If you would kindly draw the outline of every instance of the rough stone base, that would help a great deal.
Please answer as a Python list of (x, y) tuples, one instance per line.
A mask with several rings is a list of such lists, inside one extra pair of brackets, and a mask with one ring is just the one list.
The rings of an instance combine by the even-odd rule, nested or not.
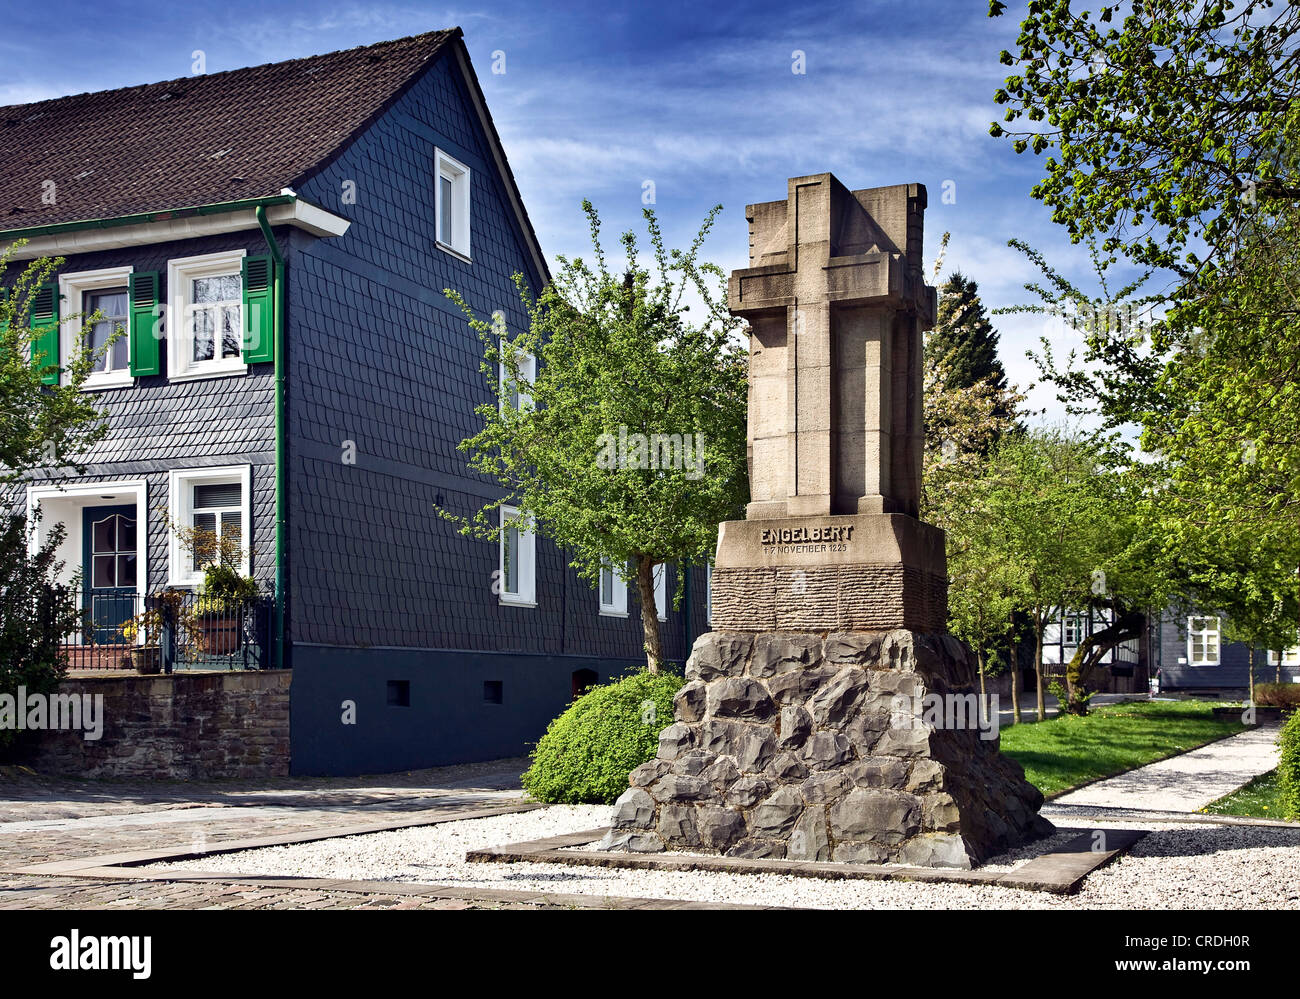
[(968, 868), (1024, 841), (1049, 833), (1053, 827), (1037, 814), (1043, 795), (1025, 780), (1020, 765), (999, 753), (997, 738), (982, 739), (975, 707), (975, 677), (968, 650), (951, 636), (896, 630), (887, 632), (769, 633), (712, 632), (697, 639), (675, 705), (675, 723), (661, 733), (658, 757), (634, 770), (602, 849), (647, 852), (678, 850), (742, 857)]

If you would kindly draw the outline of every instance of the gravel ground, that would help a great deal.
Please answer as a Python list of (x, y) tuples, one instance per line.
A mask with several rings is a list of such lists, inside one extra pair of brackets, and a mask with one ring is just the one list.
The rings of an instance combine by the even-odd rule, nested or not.
[[(632, 870), (545, 864), (468, 864), (463, 859), (468, 849), (509, 844), (607, 825), (613, 810), (603, 806), (555, 806), (538, 811), (222, 855), (149, 867), (157, 875), (170, 867), (255, 875), (295, 875), (321, 878), (414, 881), (461, 887), (566, 892), (606, 896), (637, 897), (841, 909), (984, 908), (1184, 909), (1274, 908), (1300, 909), (1300, 829), (1141, 822), (1093, 823), (1088, 827), (1148, 828), (1154, 830), (1123, 857), (1091, 875), (1078, 895), (1064, 897), (1013, 889), (982, 886), (861, 881), (829, 881), (775, 874), (729, 874)], [(996, 858), (999, 864), (1016, 864), (1021, 854)]]

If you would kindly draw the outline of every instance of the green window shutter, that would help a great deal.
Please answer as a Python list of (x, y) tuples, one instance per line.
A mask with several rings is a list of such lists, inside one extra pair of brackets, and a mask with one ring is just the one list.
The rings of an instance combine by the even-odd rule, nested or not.
[(279, 269), (270, 255), (244, 257), (242, 268), (244, 325), (243, 358), (249, 364), (273, 361), (275, 339), (279, 326), (279, 312), (275, 294)]
[(160, 276), (158, 272), (131, 273), (129, 284), (129, 340), (130, 372), (133, 377), (161, 374), (159, 340), (155, 328), (158, 316)]
[[(0, 318), (0, 337), (8, 332), (10, 324), (8, 318)], [(8, 302), (10, 293), (8, 288), (0, 287), (0, 304)]]
[(39, 331), (33, 345), (33, 364), (38, 368), (54, 367), (43, 375), (42, 380), (45, 384), (59, 385), (59, 293), (57, 283), (51, 282), (40, 286), (33, 297), (30, 312), (31, 329)]

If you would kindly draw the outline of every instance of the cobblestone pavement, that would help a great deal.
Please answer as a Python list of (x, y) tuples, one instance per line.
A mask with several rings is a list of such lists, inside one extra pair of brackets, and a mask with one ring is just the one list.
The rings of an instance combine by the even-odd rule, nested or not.
[[(92, 781), (41, 776), (23, 768), (0, 767), (0, 871), (36, 864), (149, 849), (213, 847), (226, 840), (314, 832), (364, 823), (409, 820), (411, 811), (435, 809), (453, 815), (521, 801), (518, 778), (528, 761), (513, 759), (387, 775), (346, 778), (284, 778), (259, 781), (147, 782)], [(515, 902), (507, 898), (457, 899), (405, 896), (399, 892), (365, 893), (180, 882), (107, 880), (0, 873), (0, 909), (66, 908), (105, 909), (301, 908), (392, 909), (536, 908), (546, 901)]]
[(552, 906), (487, 899), (469, 900), (405, 896), (401, 894), (365, 894), (302, 889), (260, 888), (255, 886), (161, 882), (127, 882), (45, 877), (0, 875), (0, 910), (83, 909), (95, 910), (236, 909), (533, 909)]

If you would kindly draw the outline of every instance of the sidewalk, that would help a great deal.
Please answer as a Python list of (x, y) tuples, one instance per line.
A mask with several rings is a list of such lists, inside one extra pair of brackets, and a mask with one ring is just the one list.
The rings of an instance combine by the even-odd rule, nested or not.
[(1277, 725), (1266, 725), (1170, 758), (1092, 784), (1054, 799), (1049, 805), (1068, 810), (1082, 807), (1184, 813), (1193, 813), (1234, 791), (1255, 777), (1275, 768), (1278, 764)]

